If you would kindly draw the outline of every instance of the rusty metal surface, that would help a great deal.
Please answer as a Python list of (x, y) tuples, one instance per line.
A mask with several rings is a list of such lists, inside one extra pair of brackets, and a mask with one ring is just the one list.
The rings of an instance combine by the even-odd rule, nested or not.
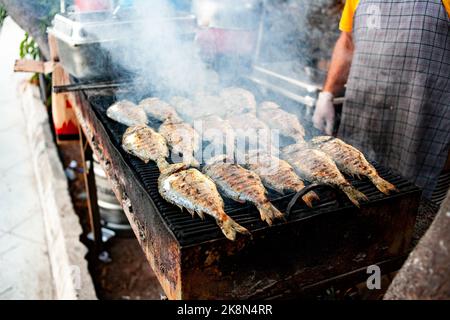
[(95, 116), (83, 95), (77, 93), (77, 103), (74, 107), (76, 115), (82, 129), (90, 144), (92, 149), (110, 181), (115, 194), (122, 206), (137, 238), (150, 264), (166, 294), (171, 299), (180, 299), (180, 249), (174, 236), (170, 231), (156, 212), (155, 206), (142, 187), (137, 181), (133, 173), (119, 153), (112, 144), (102, 125)]
[[(345, 205), (327, 204), (316, 210), (314, 214), (302, 219), (295, 218), (301, 208), (294, 209), (294, 220), (270, 228), (251, 222), (246, 225), (252, 232), (253, 238), (240, 238), (234, 242), (226, 240), (212, 221), (186, 220), (186, 224), (197, 224), (198, 228), (214, 228), (215, 232), (209, 231), (205, 240), (185, 241), (189, 234), (174, 230), (170, 220), (159, 210), (166, 207), (167, 203), (161, 203), (157, 196), (151, 196), (148, 189), (130, 163), (112, 140), (111, 133), (100, 120), (84, 96), (79, 93), (76, 114), (83, 130), (113, 186), (114, 193), (122, 204), (139, 242), (169, 299), (228, 299), (287, 298), (296, 296), (306, 288), (344, 274), (351, 274), (371, 264), (398, 259), (408, 251), (420, 197), (420, 190), (414, 187), (407, 187), (405, 192), (391, 197), (378, 196), (360, 209)], [(241, 216), (254, 213), (249, 209), (245, 209)], [(177, 213), (177, 219), (184, 219), (187, 214)]]

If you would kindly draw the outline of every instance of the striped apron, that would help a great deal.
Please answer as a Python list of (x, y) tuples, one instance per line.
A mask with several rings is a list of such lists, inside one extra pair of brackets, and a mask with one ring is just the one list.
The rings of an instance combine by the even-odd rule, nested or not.
[(347, 86), (346, 97), (338, 136), (358, 148), (370, 158), (396, 171), (413, 182), (424, 190), (423, 196), (430, 198), (448, 155), (450, 144), (450, 20), (441, 0), (361, 0), (356, 11), (354, 19), (353, 35), (355, 50)]

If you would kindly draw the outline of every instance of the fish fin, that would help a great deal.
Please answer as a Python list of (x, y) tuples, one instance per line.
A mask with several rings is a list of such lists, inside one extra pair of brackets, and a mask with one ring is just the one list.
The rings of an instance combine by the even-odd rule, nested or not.
[(268, 201), (268, 202), (258, 206), (258, 209), (260, 213), (261, 219), (262, 220), (268, 223), (268, 225), (272, 225), (273, 224), (273, 220), (278, 219), (282, 219), (284, 218), (284, 214), (280, 212), (277, 208), (273, 206), (273, 204)]
[(341, 189), (347, 196), (352, 203), (359, 208), (360, 206), (359, 201), (368, 201), (368, 199), (366, 195), (356, 189), (351, 185), (347, 185), (345, 186), (341, 186)]
[(205, 216), (203, 212), (201, 211), (197, 211), (198, 216), (203, 220), (205, 219)]
[(307, 206), (311, 208), (313, 207), (312, 202), (315, 201), (319, 201), (320, 199), (318, 195), (314, 192), (313, 191), (309, 192), (302, 197), (302, 199), (306, 204)]
[(157, 159), (156, 163), (160, 171), (161, 172), (167, 169), (170, 165), (167, 161), (166, 159), (162, 158), (158, 159)]
[(378, 175), (373, 175), (375, 176), (369, 176), (369, 178), (372, 182), (377, 188), (379, 190), (383, 193), (387, 195), (388, 195), (392, 192), (398, 192), (398, 189), (392, 184), (382, 178)]
[(237, 223), (232, 219), (228, 217), (224, 220), (217, 220), (217, 223), (221, 229), (224, 235), (230, 240), (234, 241), (236, 238), (236, 233), (251, 235), (251, 234), (248, 230)]

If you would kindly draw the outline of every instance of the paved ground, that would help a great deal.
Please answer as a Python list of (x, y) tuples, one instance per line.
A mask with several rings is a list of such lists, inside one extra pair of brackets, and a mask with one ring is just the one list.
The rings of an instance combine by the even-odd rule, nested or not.
[(0, 97), (0, 225), (0, 299), (50, 299), (54, 296), (49, 258), (47, 252), (47, 248), (42, 213), (26, 135), (23, 113), (17, 97), (17, 84), (23, 79), (30, 76), (12, 73), (14, 61), (18, 56), (18, 49), (24, 33), (17, 25), (8, 18), (0, 32)]

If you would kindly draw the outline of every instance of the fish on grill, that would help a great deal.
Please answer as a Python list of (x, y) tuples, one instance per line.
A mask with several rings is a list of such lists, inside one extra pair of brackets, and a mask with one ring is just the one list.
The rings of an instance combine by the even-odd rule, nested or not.
[(202, 134), (203, 140), (208, 142), (217, 148), (221, 149), (225, 146), (228, 154), (234, 154), (235, 137), (235, 133), (229, 121), (223, 119), (216, 115), (212, 115), (200, 119), (201, 121)]
[(266, 195), (266, 191), (261, 180), (257, 174), (244, 168), (240, 165), (236, 164), (225, 156), (221, 155), (211, 159), (203, 169), (203, 172), (215, 182), (219, 190), (223, 195), (236, 201), (243, 203), (247, 201), (254, 204), (260, 212), (261, 219), (271, 225), (275, 219), (280, 219), (285, 216), (275, 207), (269, 201)]
[(380, 177), (375, 168), (369, 163), (361, 152), (352, 146), (346, 143), (340, 139), (328, 136), (320, 136), (313, 138), (310, 142), (311, 146), (324, 152), (334, 160), (340, 170), (346, 173), (359, 178), (361, 176), (365, 176), (370, 179), (375, 186), (383, 193), (387, 195), (394, 191), (397, 191), (396, 187), (392, 184)]
[(196, 109), (195, 118), (202, 118), (206, 116), (215, 115), (222, 117), (226, 115), (225, 110), (223, 105), (224, 103), (221, 97), (202, 92), (197, 92), (194, 96), (193, 102)]
[(138, 105), (143, 108), (147, 115), (148, 116), (159, 121), (163, 122), (169, 118), (175, 119), (181, 121), (181, 119), (177, 113), (174, 107), (158, 98), (149, 98), (142, 100)]
[[(248, 155), (246, 167), (250, 170), (258, 174), (265, 186), (274, 190), (282, 194), (286, 192), (298, 192), (305, 188), (305, 185), (303, 181), (295, 172), (292, 166), (287, 162), (273, 155), (268, 154), (255, 151), (251, 151)], [(312, 207), (312, 202), (320, 199), (315, 192), (311, 191), (303, 196), (302, 199), (309, 207)]]
[(198, 152), (201, 145), (201, 141), (200, 137), (193, 127), (187, 123), (179, 121), (175, 119), (169, 118), (159, 127), (159, 132), (166, 140), (172, 152), (172, 155), (181, 155), (184, 163), (195, 167), (199, 167), (199, 164), (194, 155)]
[(175, 96), (171, 98), (169, 102), (171, 106), (173, 106), (176, 111), (181, 118), (185, 121), (189, 123), (193, 123), (191, 122), (195, 119), (196, 113), (194, 112), (196, 112), (193, 101), (187, 98), (179, 96)]
[(231, 240), (236, 240), (236, 233), (246, 234), (250, 234), (248, 230), (237, 223), (225, 213), (223, 201), (213, 181), (196, 169), (187, 169), (184, 164), (175, 164), (170, 166), (163, 170), (158, 180), (158, 188), (161, 195), (166, 201), (179, 207), (187, 209), (193, 216), (196, 212), (200, 218), (204, 219), (204, 215), (208, 215), (214, 218), (225, 236)]
[(146, 163), (153, 161), (157, 163), (159, 169), (161, 170), (167, 167), (168, 165), (167, 159), (169, 155), (168, 147), (164, 137), (149, 127), (144, 125), (139, 125), (137, 126), (129, 127), (123, 136), (122, 141), (122, 148), (127, 152), (137, 157)]
[(249, 113), (238, 115), (228, 118), (228, 122), (230, 123), (233, 128), (235, 132), (237, 144), (237, 149), (242, 149), (241, 144), (245, 142), (248, 138), (249, 148), (251, 150), (255, 149), (259, 150), (263, 150), (269, 152), (274, 144), (272, 133), (269, 127), (263, 122), (257, 118), (255, 114)]
[(354, 205), (358, 207), (360, 206), (359, 201), (367, 201), (368, 199), (364, 194), (353, 187), (345, 178), (339, 170), (333, 160), (325, 153), (319, 150), (308, 148), (306, 144), (302, 143), (294, 147), (293, 146), (283, 149), (283, 158), (291, 164), (298, 173), (312, 183), (324, 184), (333, 186), (343, 191)]
[(257, 106), (255, 96), (250, 92), (244, 89), (236, 87), (224, 88), (220, 93), (220, 97), (222, 100), (223, 109), (227, 114), (227, 116), (239, 115), (245, 113), (249, 113), (256, 114), (256, 108)]
[(113, 105), (108, 108), (106, 113), (109, 118), (113, 120), (123, 124), (127, 126), (144, 125), (148, 124), (148, 119), (146, 114), (142, 107), (138, 106), (131, 102), (127, 100), (123, 100), (113, 104)]
[(277, 130), (283, 135), (291, 138), (296, 141), (300, 141), (304, 140), (305, 132), (304, 128), (296, 116), (282, 109), (275, 103), (266, 101), (260, 104), (258, 112), (258, 117), (269, 126), (272, 130)]

